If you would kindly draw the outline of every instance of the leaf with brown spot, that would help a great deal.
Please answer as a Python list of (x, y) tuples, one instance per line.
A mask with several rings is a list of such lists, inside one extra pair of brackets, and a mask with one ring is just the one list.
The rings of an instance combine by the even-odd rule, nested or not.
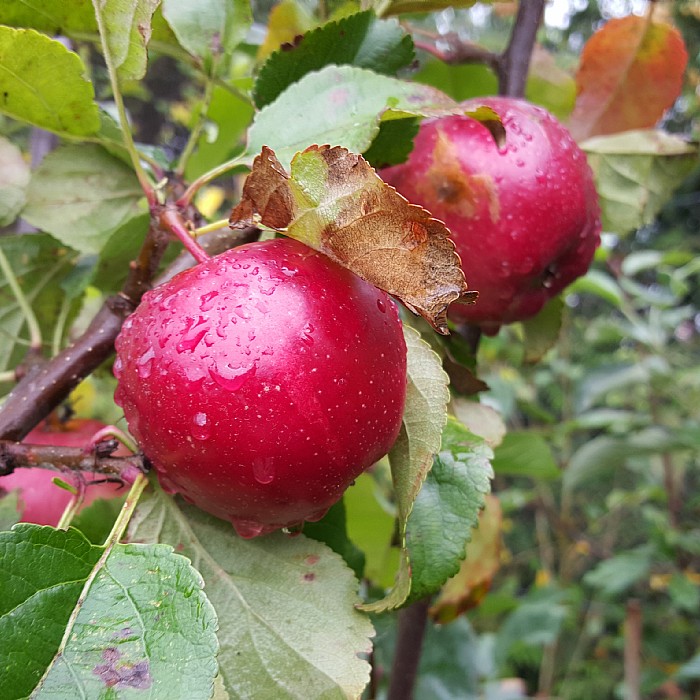
[(578, 91), (575, 107), (569, 123), (570, 132), (579, 141), (595, 135), (607, 134), (653, 126), (680, 94), (688, 56), (680, 31), (667, 23), (650, 21), (646, 18), (631, 15), (623, 18), (611, 20), (592, 36), (584, 48), (576, 80)]
[(399, 299), (412, 311), (422, 316), (440, 333), (447, 334), (446, 314), (449, 304), (457, 300), (474, 301), (477, 293), (468, 291), (458, 256), (447, 228), (421, 207), (411, 204), (383, 181), (362, 157), (340, 147), (312, 146), (293, 157), (290, 174), (286, 173), (271, 149), (263, 147), (244, 186), (241, 202), (232, 211), (230, 221), (232, 229), (261, 225), (286, 234), (320, 251), (364, 279)]

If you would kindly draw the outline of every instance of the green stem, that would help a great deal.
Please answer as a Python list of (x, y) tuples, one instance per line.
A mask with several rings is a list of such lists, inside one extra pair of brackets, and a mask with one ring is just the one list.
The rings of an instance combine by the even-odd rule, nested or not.
[(39, 350), (43, 343), (42, 334), (35, 314), (18, 283), (15, 275), (3, 250), (0, 247), (0, 267), (15, 298), (25, 318), (28, 328), (30, 339), (30, 348), (34, 350)]
[(156, 204), (156, 196), (153, 186), (141, 164), (141, 157), (135, 145), (131, 132), (125, 107), (119, 85), (117, 73), (107, 41), (107, 33), (99, 5), (99, 0), (92, 0), (105, 61), (107, 68), (124, 141), (124, 145), (130, 156), (133, 167), (143, 191), (150, 205)]
[(85, 488), (84, 484), (80, 484), (78, 492), (72, 496), (63, 513), (56, 527), (58, 529), (67, 529), (73, 519), (77, 514), (84, 502), (85, 494)]
[(54, 330), (52, 342), (52, 356), (56, 355), (60, 352), (61, 348), (63, 334), (67, 320), (68, 315), (70, 311), (71, 303), (69, 299), (64, 299), (61, 306)]
[(176, 205), (181, 208), (189, 206), (196, 192), (203, 186), (236, 167), (246, 163), (246, 154), (242, 154), (230, 160), (205, 173), (191, 183), (183, 195), (177, 200)]
[(211, 66), (211, 73), (205, 76), (205, 89), (201, 107), (197, 119), (193, 128), (190, 133), (188, 140), (180, 156), (175, 172), (177, 176), (182, 176), (186, 167), (188, 161), (195, 149), (205, 121), (212, 98), (214, 83), (213, 77), (216, 67), (216, 61)]
[(195, 238), (208, 233), (228, 227), (229, 219), (221, 219), (216, 221), (215, 221), (194, 230), (192, 234)]

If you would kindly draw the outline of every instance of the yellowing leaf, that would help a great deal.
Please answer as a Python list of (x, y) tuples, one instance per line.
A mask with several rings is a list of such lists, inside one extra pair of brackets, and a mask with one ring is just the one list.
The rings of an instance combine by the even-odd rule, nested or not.
[(459, 572), (445, 584), (442, 591), (430, 610), (431, 616), (439, 623), (450, 622), (463, 612), (477, 606), (488, 591), (494, 576), (500, 567), (501, 535), (502, 511), (497, 497), (487, 494), (485, 507), (480, 516), (478, 528), (473, 531), (472, 538), (467, 546), (466, 555)]
[(683, 40), (678, 30), (668, 24), (636, 16), (628, 16), (608, 21), (585, 45), (577, 77), (578, 95), (569, 126), (574, 138), (581, 140), (593, 136), (653, 126), (680, 94), (688, 56)]
[(447, 334), (446, 314), (449, 304), (457, 299), (472, 300), (477, 294), (468, 291), (462, 270), (447, 228), (422, 208), (411, 204), (381, 180), (363, 158), (340, 147), (312, 146), (293, 157), (290, 174), (286, 173), (272, 150), (266, 147), (255, 160), (252, 171), (245, 184), (241, 201), (233, 210), (230, 219), (232, 228), (260, 225), (282, 232), (320, 251), (366, 280), (401, 300), (409, 309), (421, 315), (439, 332)]
[(283, 0), (270, 11), (267, 34), (265, 40), (258, 50), (258, 60), (262, 61), (284, 44), (293, 42), (297, 36), (302, 35), (314, 26), (314, 19), (303, 6), (293, 0)]

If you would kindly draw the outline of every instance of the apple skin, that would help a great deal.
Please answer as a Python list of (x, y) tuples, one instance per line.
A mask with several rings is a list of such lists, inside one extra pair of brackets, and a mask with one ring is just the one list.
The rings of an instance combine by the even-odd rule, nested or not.
[[(20, 521), (56, 527), (72, 495), (52, 482), (57, 477), (72, 485), (77, 485), (76, 480), (69, 474), (39, 467), (17, 469), (11, 474), (0, 477), (0, 489), (8, 492), (19, 489), (18, 509)], [(23, 441), (28, 444), (61, 446), (66, 447), (86, 447), (93, 436), (106, 425), (98, 420), (76, 418), (57, 425), (47, 422), (43, 422), (29, 433)], [(114, 483), (88, 484), (82, 509), (98, 499), (120, 497), (126, 495), (127, 490), (119, 484)], [(105, 479), (103, 475), (87, 473), (85, 477), (88, 482)], [(121, 448), (114, 453), (120, 455), (130, 454), (125, 448)]]
[(114, 371), (119, 383), (114, 399), (124, 410), (129, 428), (156, 469), (162, 486), (218, 517), (229, 520), (243, 538), (320, 519), (357, 476), (389, 451), (400, 430), (406, 391), (406, 348), (397, 308), (387, 295), (320, 253), (290, 238), (239, 246), (182, 273), (147, 294), (117, 337)]
[(382, 170), (380, 176), (411, 202), (423, 206), (449, 227), (470, 288), (480, 292), (475, 305), (452, 304), (449, 316), (454, 320), (479, 325), (486, 333), (496, 333), (501, 325), (530, 318), (539, 312), (545, 303), (587, 270), (600, 240), (600, 211), (592, 174), (584, 155), (565, 128), (547, 111), (522, 100), (506, 97), (489, 97), (464, 102), (466, 110), (486, 104), (500, 115), (506, 131), (506, 145), (499, 149), (488, 130), (477, 121), (461, 115), (428, 120), (422, 124), (408, 162)]

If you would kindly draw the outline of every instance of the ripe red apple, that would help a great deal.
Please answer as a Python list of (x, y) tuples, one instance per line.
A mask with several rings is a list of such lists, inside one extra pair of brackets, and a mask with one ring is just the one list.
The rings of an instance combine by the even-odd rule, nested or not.
[[(18, 510), (21, 522), (30, 522), (35, 524), (56, 526), (71, 498), (71, 493), (53, 483), (53, 478), (58, 477), (67, 483), (76, 486), (77, 480), (69, 474), (43, 468), (20, 468), (8, 475), (0, 477), (0, 489), (8, 492), (19, 489)], [(106, 426), (98, 420), (76, 418), (59, 425), (47, 422), (42, 423), (29, 433), (23, 441), (29, 444), (46, 445), (54, 445), (66, 447), (84, 447), (88, 445), (93, 435)], [(127, 491), (120, 484), (110, 483), (88, 484), (82, 508), (101, 498), (111, 498), (125, 495)], [(89, 482), (103, 480), (104, 475), (87, 473), (84, 478)], [(116, 454), (128, 454), (124, 447), (119, 449)]]
[(126, 322), (116, 342), (117, 356), (113, 370), (119, 381), (115, 401), (122, 406), (131, 431), (157, 471), (162, 485), (212, 514), (231, 521), (240, 536), (249, 537), (320, 518), (360, 473), (388, 452), (401, 426), (406, 388), (406, 348), (397, 309), (386, 294), (302, 243), (287, 238), (240, 246), (184, 272), (145, 295), (138, 309)]
[(501, 324), (526, 319), (536, 314), (546, 302), (587, 270), (600, 239), (601, 224), (597, 194), (585, 155), (560, 123), (545, 110), (518, 99), (503, 97), (489, 97), (464, 103), (465, 109), (484, 104), (498, 112), (506, 131), (506, 144), (500, 149), (484, 125), (465, 116), (452, 116), (424, 121), (416, 138), (414, 148), (407, 163), (382, 170), (381, 176), (411, 202), (422, 205), (450, 228), (469, 286), (479, 292), (478, 302), (471, 306), (455, 304), (451, 306), (451, 318), (479, 325), (488, 333), (496, 333)]

